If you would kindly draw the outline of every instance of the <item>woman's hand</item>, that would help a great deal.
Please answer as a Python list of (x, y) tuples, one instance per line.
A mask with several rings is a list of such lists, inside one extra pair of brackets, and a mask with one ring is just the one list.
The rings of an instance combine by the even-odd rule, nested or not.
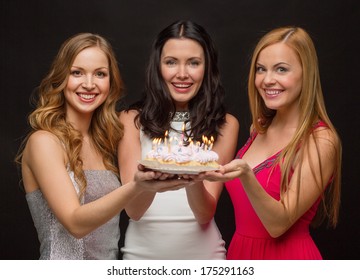
[(241, 159), (235, 159), (223, 166), (220, 166), (219, 170), (215, 171), (210, 171), (202, 173), (195, 177), (194, 175), (192, 178), (194, 180), (198, 180), (219, 181), (224, 182), (229, 181), (235, 178), (240, 178), (247, 175), (247, 174), (251, 174), (253, 172), (249, 165), (243, 160)]
[(146, 191), (153, 192), (163, 192), (173, 190), (177, 190), (183, 188), (192, 183), (192, 180), (189, 178), (185, 179), (177, 176), (173, 174), (158, 172), (156, 171), (146, 170), (143, 165), (138, 165), (138, 171), (135, 173), (134, 178), (135, 183)]

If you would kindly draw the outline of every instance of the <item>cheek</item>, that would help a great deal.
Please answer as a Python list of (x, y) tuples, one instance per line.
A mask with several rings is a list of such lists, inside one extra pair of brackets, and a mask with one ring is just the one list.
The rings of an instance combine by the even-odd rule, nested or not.
[(107, 93), (108, 94), (110, 90), (110, 80), (108, 79), (104, 79), (106, 80), (100, 80), (98, 83), (98, 84), (101, 89), (103, 93)]
[(76, 80), (70, 77), (69, 78), (66, 85), (65, 90), (71, 90), (77, 87), (78, 86), (78, 82), (76, 82)]
[(261, 88), (261, 84), (262, 80), (260, 76), (256, 75), (255, 78), (254, 82), (255, 86), (258, 90)]
[(162, 78), (166, 81), (172, 80), (171, 79), (176, 73), (176, 71), (175, 70), (170, 68), (163, 67), (161, 68), (161, 72)]
[(296, 93), (300, 93), (302, 86), (302, 78), (294, 77), (294, 78), (288, 81), (288, 86), (293, 88)]
[(192, 78), (192, 79), (201, 84), (203, 80), (205, 72), (204, 69), (197, 69), (192, 71), (191, 70), (190, 74)]

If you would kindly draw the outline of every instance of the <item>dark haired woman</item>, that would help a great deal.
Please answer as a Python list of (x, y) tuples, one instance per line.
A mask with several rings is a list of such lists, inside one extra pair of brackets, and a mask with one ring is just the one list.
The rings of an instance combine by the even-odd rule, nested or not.
[[(235, 154), (239, 125), (235, 117), (226, 113), (223, 105), (224, 91), (220, 81), (217, 60), (217, 54), (210, 36), (201, 26), (189, 21), (177, 21), (159, 33), (153, 45), (147, 72), (144, 96), (139, 102), (120, 114), (120, 119), (126, 132), (119, 145), (119, 163), (122, 182), (126, 183), (131, 179), (138, 166), (138, 162), (152, 147), (152, 139), (164, 136), (165, 131), (169, 131), (171, 136), (181, 137), (183, 123), (185, 123), (184, 135), (194, 141), (201, 140), (202, 135), (213, 136), (216, 140), (213, 148), (219, 155), (219, 163), (224, 164), (230, 161)], [(198, 181), (179, 190), (160, 193), (139, 195), (128, 204), (126, 210), (130, 220), (125, 239), (125, 245), (122, 249), (124, 259), (224, 259), (226, 251), (222, 237), (213, 219), (218, 199), (223, 188), (223, 184), (218, 182)]]

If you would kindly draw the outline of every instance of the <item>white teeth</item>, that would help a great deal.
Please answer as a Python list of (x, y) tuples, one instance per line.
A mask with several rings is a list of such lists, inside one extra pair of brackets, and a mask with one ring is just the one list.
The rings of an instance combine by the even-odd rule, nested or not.
[(94, 98), (95, 96), (95, 94), (90, 95), (80, 94), (79, 95), (81, 98), (89, 100)]
[(183, 88), (187, 88), (191, 86), (192, 85), (186, 84), (174, 84), (175, 87)]
[(279, 90), (265, 90), (266, 94), (271, 95), (277, 95), (281, 93), (281, 91)]

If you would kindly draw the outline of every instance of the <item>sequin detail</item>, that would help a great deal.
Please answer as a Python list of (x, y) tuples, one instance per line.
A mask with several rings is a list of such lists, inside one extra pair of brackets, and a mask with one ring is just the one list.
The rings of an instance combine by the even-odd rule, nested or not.
[(187, 111), (183, 111), (185, 112), (175, 112), (174, 116), (172, 120), (174, 122), (182, 122), (189, 121), (190, 119), (190, 113)]
[[(40, 259), (52, 259), (59, 260), (63, 259), (72, 260), (95, 259), (118, 259), (118, 242), (120, 237), (119, 222), (120, 214), (114, 217), (106, 223), (84, 237), (85, 238), (78, 239), (72, 236), (57, 219), (49, 208), (46, 200), (40, 190), (25, 194), (33, 220), (38, 233), (38, 237), (40, 242)], [(120, 183), (118, 179), (111, 171), (105, 170), (87, 170), (85, 173), (88, 185), (83, 199), (80, 203), (85, 204), (95, 200), (103, 196), (119, 187)], [(77, 192), (79, 189), (75, 181), (73, 172), (69, 171), (69, 175)]]

